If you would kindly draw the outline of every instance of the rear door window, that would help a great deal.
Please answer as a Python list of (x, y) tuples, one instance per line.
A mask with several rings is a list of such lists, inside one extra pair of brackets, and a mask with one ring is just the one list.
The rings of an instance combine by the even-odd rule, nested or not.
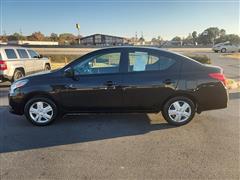
[(168, 57), (155, 55), (145, 52), (135, 51), (137, 52), (130, 52), (129, 55), (129, 65), (128, 70), (129, 72), (144, 71), (162, 71), (167, 69), (171, 67), (175, 62), (175, 60)]
[(14, 50), (15, 49), (5, 49), (5, 52), (8, 59), (17, 59), (17, 56)]
[(28, 52), (32, 59), (33, 58), (37, 58), (39, 56), (37, 52), (36, 54), (36, 52), (32, 50), (28, 50)]
[(25, 49), (17, 49), (18, 55), (19, 53), (20, 58), (29, 58), (29, 57)]

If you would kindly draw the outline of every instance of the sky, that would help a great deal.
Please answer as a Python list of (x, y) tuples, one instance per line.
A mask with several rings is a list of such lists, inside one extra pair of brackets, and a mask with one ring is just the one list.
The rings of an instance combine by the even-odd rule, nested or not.
[(139, 38), (142, 33), (145, 39), (150, 40), (151, 38), (160, 36), (165, 40), (170, 39), (176, 36), (185, 37), (194, 30), (200, 33), (209, 27), (217, 27), (225, 29), (227, 33), (240, 34), (239, 12), (240, 4), (239, 0), (114, 0), (26, 0), (0, 0), (0, 14), (1, 34), (11, 34), (15, 32), (21, 32), (25, 35), (29, 35), (33, 32), (40, 31), (46, 35), (50, 35), (53, 32), (58, 34), (67, 32), (72, 33), (77, 35), (76, 23), (80, 23), (80, 35), (85, 36), (96, 33), (100, 33), (126, 37), (134, 37), (136, 32)]

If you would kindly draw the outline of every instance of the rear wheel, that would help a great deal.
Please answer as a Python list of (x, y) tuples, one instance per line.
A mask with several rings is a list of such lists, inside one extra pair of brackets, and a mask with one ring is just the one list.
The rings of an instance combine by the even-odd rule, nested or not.
[(23, 71), (24, 70), (18, 69), (16, 69), (13, 76), (12, 80), (13, 82), (25, 76), (25, 75)]
[(28, 101), (26, 105), (25, 106), (24, 112), (27, 119), (32, 123), (38, 126), (44, 126), (49, 124), (53, 122), (57, 117), (57, 115), (58, 113), (56, 104), (51, 100), (47, 98), (43, 97), (37, 97)]
[(45, 71), (47, 71), (51, 70), (51, 68), (50, 64), (46, 64), (45, 67)]
[(168, 123), (172, 125), (179, 126), (186, 124), (192, 120), (195, 114), (195, 106), (193, 102), (189, 98), (183, 97), (174, 97), (165, 103), (162, 113), (163, 116)]

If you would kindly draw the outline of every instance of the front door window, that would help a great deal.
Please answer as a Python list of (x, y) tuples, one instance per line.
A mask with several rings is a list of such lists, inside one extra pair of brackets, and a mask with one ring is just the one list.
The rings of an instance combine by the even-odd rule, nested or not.
[(92, 57), (87, 60), (76, 65), (74, 68), (75, 75), (79, 75), (96, 74), (106, 74), (117, 73), (119, 72), (120, 56), (121, 53), (117, 52), (118, 53), (111, 53), (99, 55)]

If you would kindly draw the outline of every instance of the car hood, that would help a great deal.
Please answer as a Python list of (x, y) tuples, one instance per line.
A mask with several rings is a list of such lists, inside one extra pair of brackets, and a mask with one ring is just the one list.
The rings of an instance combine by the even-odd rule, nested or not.
[(44, 71), (36, 73), (23, 77), (22, 79), (30, 79), (35, 78), (33, 79), (37, 78), (40, 78), (44, 76), (51, 76), (56, 72), (59, 70), (51, 70), (49, 71)]
[(25, 78), (37, 76), (41, 75), (45, 75), (53, 72), (55, 71), (48, 70), (50, 71), (45, 71), (36, 73), (26, 76), (25, 77)]

